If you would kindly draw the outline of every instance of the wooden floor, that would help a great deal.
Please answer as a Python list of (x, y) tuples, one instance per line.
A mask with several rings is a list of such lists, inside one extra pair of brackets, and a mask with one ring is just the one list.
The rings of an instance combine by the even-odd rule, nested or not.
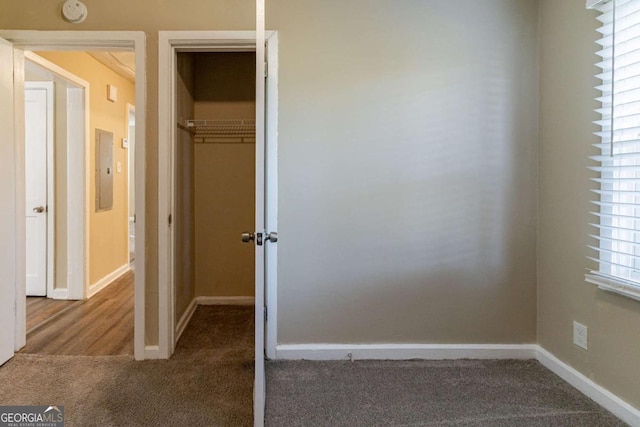
[(48, 321), (48, 320), (57, 316), (73, 305), (78, 303), (78, 301), (64, 300), (56, 300), (44, 297), (27, 297), (26, 310), (27, 321), (26, 322), (26, 329), (28, 333)]
[[(134, 272), (130, 271), (118, 279), (108, 287), (87, 301), (74, 302), (50, 321), (27, 334), (27, 343), (20, 353), (52, 355), (82, 355), (86, 356), (103, 355), (133, 355), (134, 309)], [(31, 320), (39, 323), (43, 321)]]

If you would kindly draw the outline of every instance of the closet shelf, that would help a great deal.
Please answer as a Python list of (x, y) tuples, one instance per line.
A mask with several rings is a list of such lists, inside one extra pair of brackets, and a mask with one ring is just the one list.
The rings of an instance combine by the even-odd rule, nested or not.
[(186, 127), (193, 135), (194, 143), (255, 143), (255, 120), (186, 120)]

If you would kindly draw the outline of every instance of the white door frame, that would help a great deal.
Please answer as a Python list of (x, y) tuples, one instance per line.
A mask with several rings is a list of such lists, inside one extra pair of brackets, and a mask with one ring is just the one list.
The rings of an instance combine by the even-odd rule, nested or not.
[[(173, 245), (173, 227), (169, 227), (169, 218), (174, 210), (174, 183), (175, 167), (173, 161), (176, 137), (176, 105), (175, 101), (176, 55), (178, 51), (202, 52), (256, 50), (256, 31), (160, 31), (159, 36), (159, 101), (158, 230), (159, 302), (160, 324), (159, 351), (165, 357), (170, 357), (174, 350), (177, 336), (176, 332), (173, 266), (174, 262)], [(264, 124), (265, 139), (264, 168), (265, 194), (256, 194), (257, 204), (261, 199), (265, 205), (265, 230), (254, 230), (260, 232), (277, 230), (277, 202), (278, 76), (278, 36), (276, 31), (266, 31), (265, 42), (267, 49), (268, 75), (265, 89), (266, 101), (266, 120)], [(255, 325), (256, 347), (266, 345), (267, 354), (274, 354), (277, 341), (277, 309), (276, 305), (277, 285), (277, 245), (265, 245), (264, 276), (266, 301), (259, 299), (256, 291), (256, 321)], [(254, 387), (254, 425), (262, 425), (264, 413), (264, 378), (257, 378)], [(267, 338), (265, 342), (264, 316), (263, 306), (268, 307)], [(256, 363), (263, 362), (264, 348), (256, 349)], [(256, 152), (256, 162), (260, 162), (263, 156)], [(262, 122), (256, 117), (256, 132)], [(259, 75), (262, 67), (256, 67)]]
[[(28, 51), (24, 53), (24, 58), (48, 71), (53, 75), (76, 87), (72, 89), (67, 88), (67, 121), (71, 122), (79, 120), (83, 121), (83, 128), (81, 132), (67, 132), (68, 154), (67, 174), (66, 179), (68, 188), (66, 204), (67, 212), (67, 252), (65, 257), (67, 261), (67, 288), (54, 287), (54, 275), (48, 282), (47, 297), (55, 299), (65, 299), (78, 300), (86, 298), (89, 280), (88, 208), (84, 201), (89, 198), (89, 173), (86, 172), (89, 153), (83, 149), (90, 135), (90, 107), (89, 103), (90, 95), (90, 86), (87, 81), (32, 52)], [(54, 228), (53, 216), (55, 212), (54, 202), (55, 196), (54, 187), (51, 185), (49, 196), (49, 212), (52, 216), (48, 226)], [(54, 270), (54, 257), (55, 249), (52, 229), (50, 236), (50, 243), (49, 252), (52, 275)], [(54, 155), (51, 147), (50, 182), (55, 183), (53, 159)], [(76, 176), (84, 176), (86, 180), (78, 180)], [(85, 224), (82, 227), (73, 226), (77, 224)]]
[[(129, 103), (126, 103), (125, 111), (126, 115), (125, 119), (127, 124), (127, 194), (128, 207), (130, 200), (131, 180), (133, 174), (134, 188), (136, 179), (135, 170), (131, 174), (131, 158), (130, 154), (132, 149), (135, 150), (135, 128), (134, 131), (134, 144), (131, 148), (130, 127), (131, 127), (129, 123), (131, 115), (133, 115), (135, 121), (135, 106)], [(131, 244), (130, 230), (129, 228), (131, 219), (129, 207), (127, 210), (127, 256), (129, 257), (131, 251), (130, 242)], [(135, 227), (134, 229), (134, 236), (135, 234)]]
[(55, 271), (54, 257), (55, 249), (54, 244), (55, 232), (55, 194), (54, 190), (55, 186), (54, 165), (54, 123), (55, 105), (54, 107), (55, 96), (54, 83), (51, 81), (39, 81), (37, 82), (25, 82), (25, 90), (32, 89), (45, 91), (47, 95), (46, 102), (47, 117), (46, 118), (46, 188), (47, 202), (45, 207), (47, 232), (46, 233), (46, 275), (45, 279), (46, 285), (46, 296), (51, 298), (53, 294)]
[[(135, 91), (136, 109), (136, 122), (141, 124), (136, 129), (136, 175), (145, 176), (146, 73), (146, 42), (144, 32), (134, 31), (45, 31), (23, 30), (0, 30), (0, 36), (14, 44), (14, 73), (15, 111), (20, 112), (19, 104), (25, 100), (19, 95), (24, 89), (24, 50), (40, 51), (117, 50), (135, 51), (136, 69), (137, 73)], [(25, 345), (26, 330), (25, 265), (25, 217), (24, 166), (24, 132), (19, 129), (24, 126), (24, 115), (17, 114), (15, 119), (16, 127), (16, 152), (15, 156), (16, 164), (15, 183), (17, 203), (16, 220), (16, 279), (14, 285), (16, 289), (16, 350)], [(136, 198), (136, 209), (138, 217), (136, 232), (140, 244), (136, 246), (136, 258), (141, 261), (135, 273), (134, 334), (134, 355), (137, 360), (154, 357), (156, 353), (153, 348), (145, 347), (145, 196), (145, 179), (138, 179), (136, 183), (136, 193), (141, 196)], [(83, 202), (86, 197), (86, 191), (82, 191)], [(87, 188), (85, 175), (83, 185)]]
[[(160, 329), (159, 350), (162, 357), (170, 357), (175, 347), (175, 316), (172, 262), (173, 256), (172, 252), (173, 230), (168, 225), (168, 219), (173, 210), (173, 171), (172, 156), (175, 138), (175, 107), (174, 103), (175, 79), (175, 56), (178, 51), (189, 51), (198, 52), (255, 50), (255, 31), (160, 31), (159, 36), (159, 124), (158, 213), (159, 299)], [(269, 74), (266, 90), (268, 94), (267, 100), (266, 145), (267, 156), (266, 163), (267, 218), (266, 229), (277, 230), (277, 142), (278, 70), (277, 66), (278, 44), (278, 36), (276, 31), (266, 31), (268, 51)], [(274, 247), (268, 253), (266, 263), (267, 276), (266, 293), (269, 318), (267, 336), (267, 353), (271, 358), (275, 353), (275, 346), (277, 342), (277, 309), (275, 304), (277, 292), (277, 252)]]

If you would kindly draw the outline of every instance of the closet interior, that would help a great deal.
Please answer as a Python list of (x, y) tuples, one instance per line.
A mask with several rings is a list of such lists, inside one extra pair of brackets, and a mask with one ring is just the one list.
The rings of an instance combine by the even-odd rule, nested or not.
[(195, 299), (200, 304), (242, 303), (251, 305), (254, 295), (254, 246), (241, 242), (241, 232), (254, 229), (255, 195), (255, 52), (180, 52), (177, 57), (176, 105), (177, 135), (174, 157), (176, 166), (174, 239), (175, 265), (174, 271), (176, 318), (177, 324)]

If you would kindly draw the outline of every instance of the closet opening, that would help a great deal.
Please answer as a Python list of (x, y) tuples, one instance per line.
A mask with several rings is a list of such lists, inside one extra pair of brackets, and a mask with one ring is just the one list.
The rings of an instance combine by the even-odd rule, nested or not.
[[(267, 30), (265, 44), (257, 40), (255, 31), (160, 31), (159, 36), (159, 62), (158, 207), (159, 313), (160, 320), (158, 354), (168, 357), (195, 351), (198, 357), (206, 355), (208, 360), (224, 361), (226, 366), (237, 366), (232, 383), (247, 392), (236, 400), (253, 412), (259, 425), (264, 411), (265, 380), (264, 358), (276, 356), (277, 326), (278, 135), (278, 33)], [(201, 172), (200, 164), (209, 175), (215, 169), (228, 171), (210, 191), (216, 194), (211, 213), (202, 211), (203, 187), (196, 172)], [(201, 242), (221, 242), (229, 236), (228, 244), (218, 259), (204, 252)], [(205, 163), (201, 151), (235, 151), (235, 156), (219, 157)], [(243, 217), (242, 224), (223, 223), (225, 227), (217, 227), (213, 218), (222, 212), (226, 221)], [(233, 203), (222, 203), (225, 197), (247, 206), (246, 214), (232, 212)], [(208, 270), (208, 290), (216, 293), (204, 294), (201, 272)], [(251, 186), (245, 191), (237, 185), (248, 175)], [(233, 254), (245, 255), (248, 262), (237, 265)], [(207, 235), (200, 231), (201, 218), (209, 230)], [(244, 82), (238, 91), (231, 91), (238, 81)], [(246, 135), (254, 125), (254, 138)], [(218, 306), (225, 307), (228, 311), (215, 310)], [(231, 375), (224, 367), (224, 375)]]
[[(251, 362), (254, 356), (255, 246), (242, 242), (241, 233), (255, 228), (255, 122), (256, 100), (254, 51), (226, 52), (178, 52), (176, 60), (175, 98), (176, 124), (174, 153), (173, 206), (173, 271), (177, 352), (181, 345), (197, 345), (224, 358), (225, 354), (241, 352)], [(195, 334), (204, 334), (197, 341)]]

